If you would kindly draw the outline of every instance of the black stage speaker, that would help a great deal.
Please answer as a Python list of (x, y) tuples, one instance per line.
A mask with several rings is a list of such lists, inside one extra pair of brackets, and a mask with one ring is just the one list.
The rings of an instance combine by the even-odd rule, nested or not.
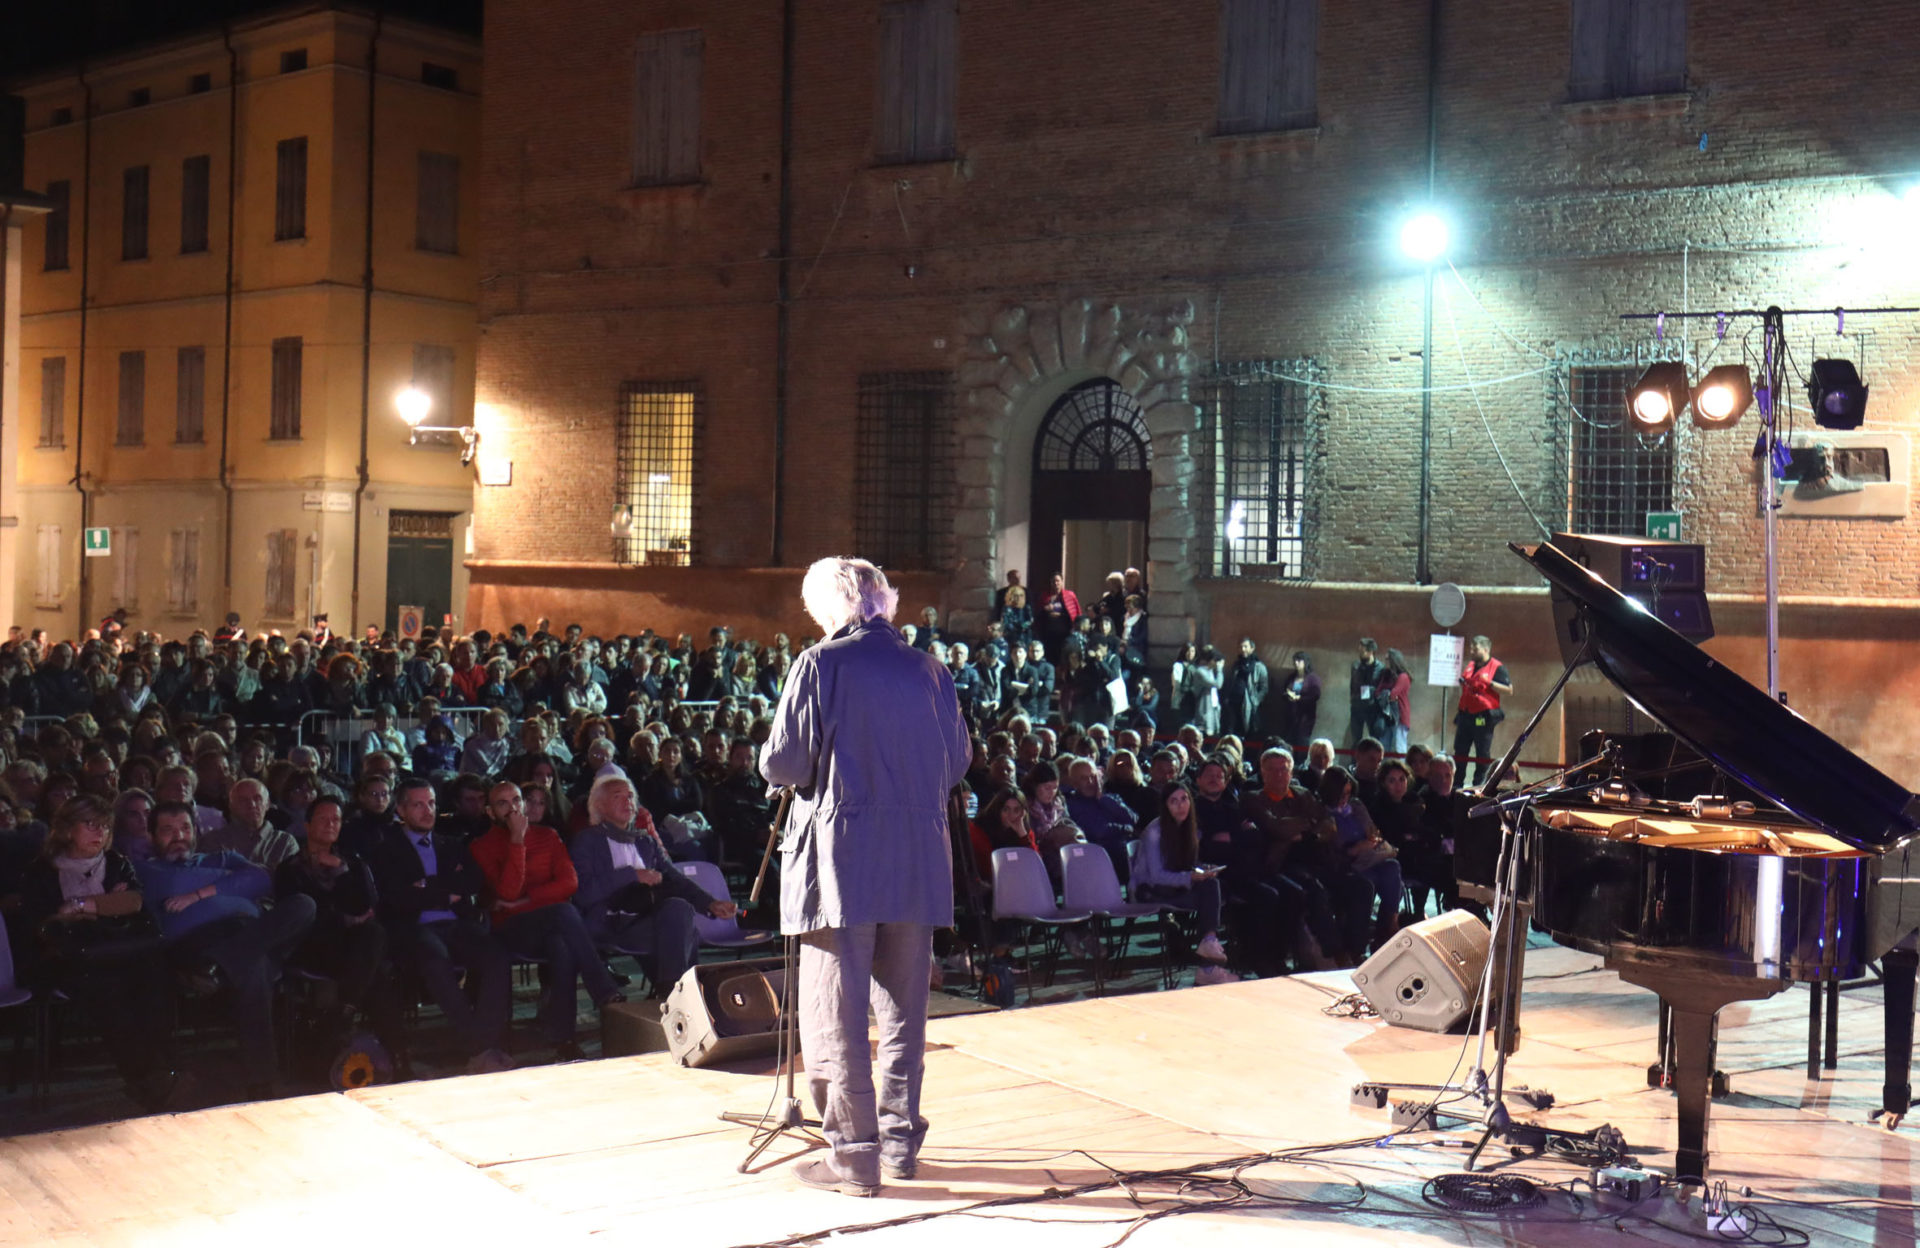
[(1563, 552), (1687, 639), (1698, 643), (1715, 635), (1706, 593), (1705, 552), (1702, 544), (1606, 535), (1555, 533), (1551, 542)]
[(701, 1067), (739, 1057), (772, 1054), (778, 1050), (785, 971), (782, 957), (697, 965), (689, 969), (671, 989), (661, 1018), (669, 1053), (683, 1066)]
[(1453, 910), (1401, 930), (1353, 972), (1352, 981), (1386, 1023), (1431, 1032), (1446, 1032), (1466, 1022), (1472, 1012), (1481, 976), (1489, 955), (1490, 933), (1486, 925), (1467, 911)]

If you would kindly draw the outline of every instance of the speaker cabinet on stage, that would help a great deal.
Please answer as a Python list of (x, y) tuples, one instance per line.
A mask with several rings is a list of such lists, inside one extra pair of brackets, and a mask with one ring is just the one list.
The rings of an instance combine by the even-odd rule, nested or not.
[(1490, 952), (1490, 932), (1486, 925), (1467, 911), (1454, 910), (1403, 929), (1354, 971), (1352, 981), (1381, 1017), (1391, 1025), (1432, 1032), (1446, 1032), (1464, 1023), (1471, 1014), (1479, 982)]
[(695, 965), (686, 972), (669, 993), (661, 1019), (669, 1053), (683, 1066), (701, 1067), (735, 1058), (771, 1054), (778, 1050), (785, 971), (783, 958), (768, 958)]

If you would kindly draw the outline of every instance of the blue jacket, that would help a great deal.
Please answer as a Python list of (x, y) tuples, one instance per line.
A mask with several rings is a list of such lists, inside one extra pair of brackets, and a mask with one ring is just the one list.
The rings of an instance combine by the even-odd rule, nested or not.
[(953, 918), (952, 856), (947, 814), (949, 794), (971, 765), (971, 747), (950, 674), (929, 655), (910, 647), (888, 622), (876, 618), (847, 628), (801, 654), (792, 667), (759, 765), (770, 784), (796, 790), (782, 842), (782, 931), (791, 934), (880, 922), (950, 925)]
[[(170, 942), (204, 925), (230, 916), (259, 917), (258, 902), (272, 894), (272, 880), (266, 871), (236, 852), (227, 851), (211, 854), (194, 853), (177, 863), (158, 858), (147, 858), (136, 863), (145, 905), (159, 924), (164, 938)], [(168, 898), (193, 891), (212, 884), (217, 892), (175, 913), (169, 913), (164, 906)]]

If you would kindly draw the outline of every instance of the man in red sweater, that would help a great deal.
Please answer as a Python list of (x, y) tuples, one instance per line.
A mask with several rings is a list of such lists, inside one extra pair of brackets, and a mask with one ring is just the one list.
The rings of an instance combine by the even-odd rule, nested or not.
[(470, 853), (486, 878), (491, 896), (490, 914), (495, 933), (514, 958), (547, 963), (546, 991), (540, 1021), (560, 1060), (578, 1060), (586, 1056), (576, 1041), (577, 981), (583, 979), (596, 1008), (624, 1000), (571, 899), (579, 884), (575, 869), (556, 830), (528, 823), (519, 786), (503, 782), (489, 791), (488, 808), (494, 826), (470, 845)]

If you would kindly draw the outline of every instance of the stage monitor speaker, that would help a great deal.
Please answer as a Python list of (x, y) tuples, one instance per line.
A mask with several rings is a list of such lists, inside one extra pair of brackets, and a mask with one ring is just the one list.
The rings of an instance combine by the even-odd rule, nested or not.
[(1453, 910), (1401, 930), (1353, 972), (1352, 981), (1384, 1021), (1392, 1025), (1442, 1034), (1466, 1023), (1472, 1011), (1480, 978), (1489, 956), (1490, 933), (1486, 925), (1467, 911)]
[(702, 1067), (735, 1058), (775, 1053), (778, 1048), (785, 972), (783, 958), (764, 958), (692, 966), (671, 989), (661, 1018), (669, 1053), (683, 1066)]

